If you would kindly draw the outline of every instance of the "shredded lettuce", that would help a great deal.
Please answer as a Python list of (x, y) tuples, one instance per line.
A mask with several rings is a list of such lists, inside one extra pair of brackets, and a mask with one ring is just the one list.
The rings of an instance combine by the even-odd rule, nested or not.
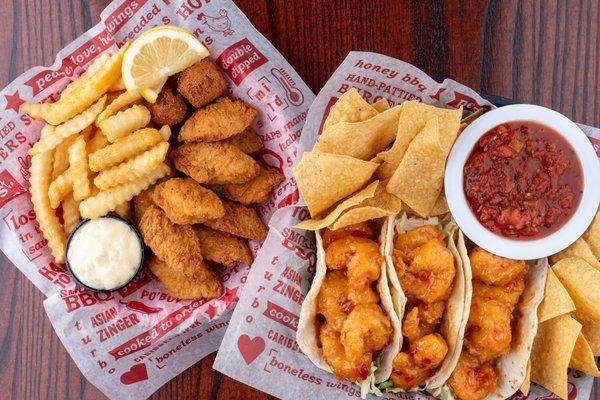
[(364, 380), (354, 382), (360, 387), (361, 391), (361, 399), (365, 399), (368, 394), (373, 394), (379, 397), (383, 394), (377, 386), (375, 382), (375, 376), (374, 374), (377, 368), (373, 362), (371, 368), (371, 372), (369, 376)]
[(456, 400), (456, 398), (453, 393), (449, 386), (446, 383), (433, 394), (441, 400)]
[(386, 393), (399, 393), (404, 392), (404, 390), (398, 387), (394, 387), (394, 384), (391, 379), (387, 379), (389, 380), (382, 382), (377, 385), (380, 390)]
[(450, 216), (449, 220), (445, 221), (444, 222), (443, 227), (443, 231), (445, 235), (445, 236), (449, 236), (455, 229), (458, 229), (458, 225), (452, 216)]

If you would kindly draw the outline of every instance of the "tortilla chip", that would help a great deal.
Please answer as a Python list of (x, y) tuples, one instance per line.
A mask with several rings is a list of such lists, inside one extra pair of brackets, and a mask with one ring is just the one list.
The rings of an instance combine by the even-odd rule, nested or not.
[(335, 124), (341, 122), (357, 122), (366, 120), (378, 114), (379, 111), (377, 110), (362, 98), (356, 88), (352, 88), (341, 96), (331, 108), (327, 117), (323, 125), (323, 131)]
[(600, 377), (600, 371), (596, 365), (593, 353), (591, 348), (583, 334), (580, 333), (575, 344), (569, 365), (570, 368), (580, 371), (592, 376)]
[(465, 124), (468, 125), (478, 118), (480, 116), (483, 114), (483, 108), (479, 108), (479, 109), (474, 112), (473, 112), (464, 118), (461, 119), (461, 124)]
[(546, 279), (544, 297), (538, 309), (538, 318), (540, 323), (560, 315), (567, 314), (576, 310), (575, 304), (564, 287), (556, 276), (552, 269), (548, 269), (547, 280)]
[(388, 99), (382, 98), (373, 103), (372, 105), (373, 107), (374, 108), (380, 113), (389, 109), (390, 107), (390, 105), (387, 100)]
[(377, 163), (359, 160), (348, 156), (313, 152), (304, 152), (301, 161), (293, 168), (298, 187), (313, 217), (317, 215), (342, 199), (362, 188), (368, 181), (378, 167)]
[(398, 125), (398, 119), (402, 106), (396, 106), (369, 119), (359, 122), (340, 122), (325, 129), (314, 146), (314, 151), (351, 156), (363, 160), (370, 160), (387, 147), (395, 138)]
[(596, 259), (600, 260), (600, 210), (598, 210), (595, 217), (592, 222), (590, 226), (583, 235), (584, 240), (585, 239), (594, 255), (595, 255)]
[(330, 228), (334, 230), (350, 225), (365, 221), (371, 220), (396, 214), (400, 212), (402, 208), (402, 203), (400, 199), (393, 195), (385, 191), (385, 184), (380, 182), (374, 196), (363, 201), (359, 204), (345, 211)]
[(525, 378), (520, 388), (519, 389), (523, 395), (527, 396), (529, 394), (531, 382), (531, 360), (528, 360), (526, 370)]
[(324, 217), (320, 219), (305, 220), (295, 226), (296, 228), (308, 230), (318, 230), (327, 227), (336, 221), (336, 220), (343, 212), (351, 207), (361, 203), (361, 202), (374, 196), (379, 182), (375, 181), (370, 184), (365, 188), (355, 193), (337, 205), (334, 210)]
[(594, 356), (600, 356), (600, 324), (581, 312), (576, 311), (572, 314), (574, 318), (583, 325), (582, 329), (582, 333), (585, 337), (591, 349)]
[(442, 186), (442, 190), (437, 199), (430, 213), (431, 216), (438, 216), (443, 215), (449, 212), (449, 208), (443, 187)]
[(595, 269), (582, 259), (573, 257), (574, 258), (564, 258), (554, 265), (551, 268), (564, 286), (573, 300), (578, 311), (584, 313), (595, 321), (600, 323), (600, 271)]
[(446, 157), (448, 153), (442, 146), (439, 139), (439, 126), (438, 117), (432, 117), (411, 143), (398, 167), (391, 178), (387, 186), (387, 191), (397, 196), (421, 217), (429, 216), (442, 189)]
[(550, 257), (550, 261), (551, 265), (552, 265), (565, 258), (576, 257), (582, 258), (589, 264), (596, 269), (600, 271), (600, 263), (592, 251), (585, 239), (579, 237), (575, 242), (565, 249), (551, 256)]
[[(440, 135), (440, 142), (445, 149), (449, 151), (457, 136), (460, 125), (460, 120), (462, 116), (462, 108), (458, 109), (445, 109), (426, 105), (417, 101), (409, 101), (402, 104), (403, 106), (398, 125), (396, 140), (390, 149), (378, 155), (385, 161), (382, 171), (387, 172), (391, 176), (389, 171), (393, 171), (397, 168), (410, 144), (423, 128), (429, 119), (435, 116), (439, 117)], [(378, 175), (380, 179), (384, 179), (382, 175)]]
[(540, 324), (537, 333), (533, 346), (531, 354), (531, 380), (546, 388), (562, 398), (567, 399), (568, 392), (567, 381), (567, 372), (574, 347), (581, 330), (581, 324), (566, 314)]

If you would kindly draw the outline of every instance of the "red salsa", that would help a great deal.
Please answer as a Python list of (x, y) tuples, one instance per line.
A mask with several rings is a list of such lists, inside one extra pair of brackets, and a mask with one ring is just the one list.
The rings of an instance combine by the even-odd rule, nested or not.
[(547, 235), (559, 229), (574, 213), (581, 199), (583, 186), (582, 168), (574, 150), (564, 138), (550, 127), (531, 121), (513, 121), (498, 125), (483, 135), (475, 145), (464, 167), (464, 191), (471, 209), (481, 223), (492, 232), (503, 236), (524, 239), (536, 239)]

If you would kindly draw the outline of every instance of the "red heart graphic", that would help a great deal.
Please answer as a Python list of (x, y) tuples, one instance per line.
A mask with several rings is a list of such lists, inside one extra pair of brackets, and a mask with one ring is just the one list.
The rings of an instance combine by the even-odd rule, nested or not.
[(120, 379), (121, 383), (127, 385), (146, 380), (148, 379), (147, 369), (145, 363), (136, 364), (131, 367), (129, 371), (127, 371), (121, 375)]
[(242, 334), (238, 339), (237, 344), (239, 350), (247, 365), (251, 363), (262, 353), (265, 348), (265, 342), (263, 338), (258, 336), (252, 339), (246, 334)]

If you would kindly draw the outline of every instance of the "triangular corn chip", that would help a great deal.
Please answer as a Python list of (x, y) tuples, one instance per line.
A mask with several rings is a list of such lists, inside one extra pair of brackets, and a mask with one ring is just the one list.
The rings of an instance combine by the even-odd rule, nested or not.
[(306, 220), (296, 225), (296, 228), (308, 230), (318, 230), (326, 227), (332, 224), (343, 212), (351, 207), (361, 203), (361, 202), (374, 196), (378, 185), (378, 181), (375, 181), (367, 186), (367, 187), (355, 193), (337, 205), (331, 212), (321, 219), (316, 219)]
[(352, 88), (342, 95), (331, 108), (327, 117), (323, 125), (323, 130), (325, 130), (329, 127), (340, 122), (358, 122), (366, 120), (378, 114), (378, 111), (361, 97), (356, 88)]
[(313, 151), (304, 153), (302, 159), (293, 169), (297, 184), (313, 218), (336, 203), (363, 187), (369, 181), (379, 164), (343, 155), (329, 154)]
[(331, 126), (324, 130), (314, 147), (313, 151), (351, 156), (363, 160), (369, 160), (382, 151), (395, 139), (401, 106), (396, 106), (369, 119), (359, 122), (341, 122)]
[(552, 269), (549, 269), (546, 280), (544, 297), (538, 309), (538, 318), (540, 323), (563, 314), (568, 314), (576, 309), (575, 304), (564, 287), (554, 273)]

